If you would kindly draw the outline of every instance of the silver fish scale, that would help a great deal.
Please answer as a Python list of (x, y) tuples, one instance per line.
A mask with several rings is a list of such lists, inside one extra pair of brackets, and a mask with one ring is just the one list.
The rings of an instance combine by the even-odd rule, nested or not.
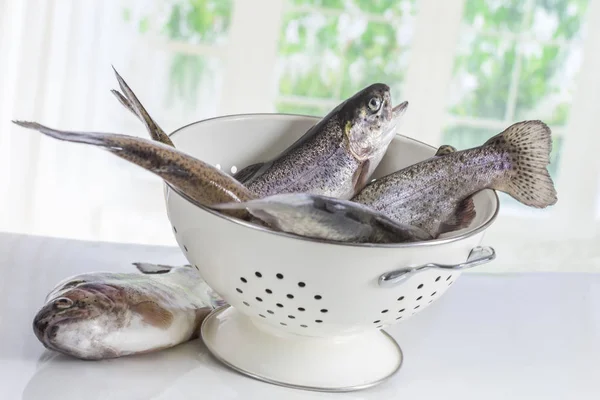
[(280, 193), (302, 192), (342, 198), (347, 198), (353, 195), (354, 189), (353, 180), (355, 172), (360, 166), (360, 162), (349, 152), (346, 139), (337, 118), (328, 122), (323, 129), (323, 134), (316, 135), (275, 161), (267, 163), (269, 170), (248, 180), (245, 185), (250, 191), (262, 197)]

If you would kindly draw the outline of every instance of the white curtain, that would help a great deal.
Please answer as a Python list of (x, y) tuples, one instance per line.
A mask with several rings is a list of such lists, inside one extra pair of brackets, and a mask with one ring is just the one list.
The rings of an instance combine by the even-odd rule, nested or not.
[[(30, 0), (4, 3), (0, 40), (2, 88), (0, 106), (0, 151), (2, 163), (1, 185), (5, 190), (0, 200), (2, 216), (0, 229), (8, 231), (95, 240), (174, 244), (164, 212), (161, 181), (150, 174), (98, 149), (56, 141), (17, 127), (9, 121), (15, 119), (33, 120), (64, 129), (110, 131), (145, 136), (144, 128), (116, 102), (109, 90), (117, 87), (111, 64), (124, 76), (167, 131), (176, 128), (168, 119), (186, 122), (186, 114), (173, 106), (165, 112), (164, 96), (167, 86), (169, 52), (151, 44), (138, 36), (135, 28), (124, 23), (122, 17), (124, 2), (91, 2)], [(209, 106), (188, 111), (197, 118), (205, 117), (215, 110)], [(139, 9), (144, 5), (138, 2), (130, 5)]]
[[(167, 41), (157, 29), (141, 36), (137, 25), (124, 21), (123, 10), (127, 6), (135, 16), (163, 12), (164, 2), (130, 1), (21, 0), (13, 1), (0, 0), (0, 215), (0, 230), (5, 231), (93, 240), (175, 245), (165, 212), (160, 179), (99, 149), (58, 141), (15, 126), (11, 119), (33, 120), (64, 129), (108, 131), (147, 136), (143, 126), (115, 100), (109, 90), (118, 87), (110, 65), (114, 65), (162, 127), (168, 131), (205, 117), (240, 112), (271, 112), (275, 110), (274, 74), (277, 70), (277, 43), (287, 2), (283, 0), (233, 1), (233, 9), (227, 42), (211, 46)], [(546, 213), (503, 211), (485, 239), (498, 250), (498, 260), (480, 272), (517, 270), (600, 271), (600, 161), (600, 135), (595, 116), (600, 109), (600, 24), (588, 23), (569, 121), (565, 129), (558, 183), (559, 203)], [(401, 133), (439, 146), (451, 69), (465, 0), (420, 0), (407, 75), (406, 97), (412, 104)], [(215, 71), (214, 79), (200, 88), (195, 105), (170, 100), (169, 64), (174, 54), (195, 54), (210, 59)], [(600, 16), (600, 1), (590, 1), (585, 19), (596, 22)], [(247, 16), (261, 14), (261, 22)]]

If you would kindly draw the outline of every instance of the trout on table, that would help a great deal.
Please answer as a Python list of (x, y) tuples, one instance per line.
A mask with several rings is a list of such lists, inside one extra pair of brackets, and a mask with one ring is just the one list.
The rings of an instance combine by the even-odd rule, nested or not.
[(98, 146), (159, 176), (190, 198), (205, 206), (225, 202), (250, 200), (256, 197), (251, 192), (231, 176), (224, 172), (206, 163), (168, 145), (147, 139), (120, 134), (111, 133), (64, 131), (50, 128), (35, 122), (12, 121), (16, 124), (25, 128), (36, 130), (51, 137), (61, 140)]
[(34, 317), (33, 328), (35, 335), (46, 348), (81, 359), (97, 360), (151, 352), (172, 347), (197, 337), (200, 324), (212, 309), (226, 303), (208, 287), (195, 266), (188, 265), (177, 267), (145, 263), (133, 263), (141, 273), (119, 273), (99, 272), (82, 274), (63, 280), (48, 294), (44, 305)]
[(351, 200), (381, 212), (397, 222), (421, 228), (435, 237), (443, 233), (469, 226), (475, 216), (475, 212), (472, 195), (484, 189), (492, 189), (505, 192), (523, 204), (535, 208), (544, 208), (557, 203), (557, 193), (547, 168), (552, 147), (551, 131), (543, 121), (533, 120), (515, 123), (480, 146), (458, 152), (449, 147), (438, 150), (437, 155), (371, 182)]
[(228, 203), (210, 206), (218, 210), (246, 209), (254, 217), (264, 222), (273, 229), (306, 237), (335, 241), (359, 243), (392, 243), (411, 242), (432, 239), (431, 235), (418, 228), (398, 223), (388, 218), (384, 215), (365, 206), (351, 201), (304, 193), (290, 193), (269, 196), (264, 198), (237, 203)]
[(389, 87), (381, 83), (375, 83), (363, 89), (337, 106), (311, 128), (299, 139), (275, 158), (269, 161), (253, 164), (241, 170), (233, 176), (259, 197), (285, 193), (306, 193), (348, 199), (354, 195), (367, 183), (369, 178), (381, 160), (395, 134), (398, 120), (408, 106), (408, 102), (404, 102), (393, 108)]

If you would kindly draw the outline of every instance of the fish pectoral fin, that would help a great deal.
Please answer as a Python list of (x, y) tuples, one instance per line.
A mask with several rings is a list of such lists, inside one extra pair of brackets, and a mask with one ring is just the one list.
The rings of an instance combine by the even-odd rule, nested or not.
[(443, 233), (461, 229), (468, 227), (474, 219), (476, 215), (475, 204), (474, 206), (473, 196), (469, 196), (459, 203), (454, 212), (447, 220), (441, 223), (438, 231), (436, 237)]
[(147, 274), (162, 274), (170, 272), (174, 267), (166, 265), (157, 264), (140, 262), (135, 262), (131, 263), (142, 273)]
[(370, 161), (367, 158), (355, 172), (353, 176), (353, 180), (354, 194), (359, 193), (366, 185), (369, 178)]
[(142, 317), (143, 321), (153, 326), (163, 329), (167, 329), (171, 324), (173, 320), (173, 315), (170, 311), (166, 310), (153, 301), (145, 301), (134, 305), (131, 307), (132, 311), (138, 314)]

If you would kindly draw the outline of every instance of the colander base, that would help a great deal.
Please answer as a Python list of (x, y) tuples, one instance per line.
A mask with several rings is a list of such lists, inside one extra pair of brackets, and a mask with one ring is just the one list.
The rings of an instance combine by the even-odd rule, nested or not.
[(277, 335), (258, 328), (252, 319), (227, 305), (213, 311), (204, 321), (201, 328), (201, 336), (208, 349), (220, 362), (241, 373), (262, 381), (283, 386), (316, 391), (341, 392), (364, 389), (381, 383), (396, 373), (402, 365), (403, 355), (400, 348), (393, 338), (383, 331), (369, 331), (353, 336), (311, 337), (295, 335)]

